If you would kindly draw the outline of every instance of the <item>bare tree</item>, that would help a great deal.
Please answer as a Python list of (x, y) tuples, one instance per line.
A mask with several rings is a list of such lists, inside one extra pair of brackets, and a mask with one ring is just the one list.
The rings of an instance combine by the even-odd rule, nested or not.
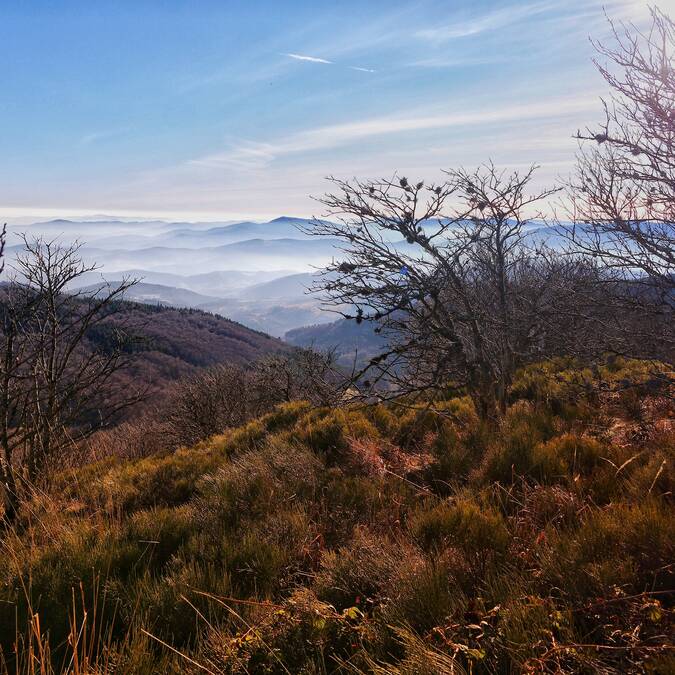
[(675, 303), (675, 74), (673, 58), (675, 43), (675, 23), (658, 9), (651, 9), (651, 27), (646, 33), (631, 25), (612, 25), (615, 46), (594, 44), (601, 60), (595, 63), (613, 93), (604, 104), (605, 119), (598, 129), (588, 129), (577, 134), (582, 144), (579, 151), (576, 173), (567, 185), (573, 229), (564, 228), (576, 249), (603, 262), (609, 278), (624, 284), (628, 281), (642, 304), (650, 299), (654, 306), (671, 311)]
[(296, 400), (304, 400), (316, 405), (334, 405), (340, 400), (346, 378), (335, 366), (332, 354), (325, 354), (308, 350), (295, 349), (288, 353), (272, 354), (247, 367), (224, 364), (205, 369), (189, 379), (176, 385), (164, 406), (157, 412), (158, 424), (166, 425), (173, 447), (192, 445), (226, 429), (239, 426), (256, 417), (272, 410), (276, 405)]
[(527, 191), (535, 167), (523, 174), (499, 172), (490, 164), (472, 173), (462, 170), (450, 171), (444, 184), (427, 186), (401, 179), (353, 182), (331, 179), (338, 191), (320, 199), (332, 221), (318, 220), (308, 232), (342, 240), (344, 255), (325, 270), (314, 289), (323, 294), (328, 307), (357, 322), (372, 321), (375, 331), (388, 334), (389, 349), (373, 358), (357, 376), (358, 386), (365, 396), (379, 389), (379, 396), (399, 396), (454, 384), (468, 389), (483, 417), (496, 420), (505, 409), (509, 386), (516, 369), (529, 361), (566, 350), (573, 340), (583, 343), (586, 326), (580, 301), (595, 275), (594, 267), (576, 258), (560, 257), (527, 230), (532, 218), (538, 217), (537, 204), (551, 195), (551, 190), (528, 196)]
[(254, 366), (254, 380), (258, 398), (261, 404), (270, 406), (295, 400), (304, 400), (318, 406), (329, 406), (338, 404), (342, 398), (348, 382), (346, 375), (336, 364), (335, 349), (323, 352), (312, 349), (295, 349), (288, 353), (276, 354), (261, 359)]
[(95, 268), (84, 264), (79, 256), (79, 245), (64, 246), (39, 238), (34, 240), (24, 239), (24, 252), (18, 256), (14, 266), (15, 276), (3, 287), (0, 307), (2, 321), (0, 343), (0, 475), (5, 489), (6, 516), (11, 517), (21, 487), (46, 478), (46, 472), (51, 463), (87, 436), (115, 420), (121, 411), (139, 399), (141, 392), (131, 392), (113, 377), (129, 361), (128, 336), (124, 322), (112, 320), (119, 307), (117, 302), (135, 281), (126, 281), (116, 286), (102, 286), (95, 295), (71, 292), (70, 288), (79, 277)]
[(160, 413), (161, 420), (168, 425), (169, 433), (173, 446), (189, 446), (231, 427), (239, 426), (263, 411), (255, 400), (252, 373), (239, 366), (233, 365), (218, 365), (202, 371), (191, 378), (177, 385)]

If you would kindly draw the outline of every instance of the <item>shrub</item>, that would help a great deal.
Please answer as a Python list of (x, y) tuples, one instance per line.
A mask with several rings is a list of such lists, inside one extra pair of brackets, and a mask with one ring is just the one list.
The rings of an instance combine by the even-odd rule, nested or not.
[(675, 478), (673, 469), (675, 457), (674, 447), (666, 447), (664, 443), (663, 451), (647, 451), (640, 459), (643, 461), (633, 462), (628, 471), (621, 472), (627, 474), (624, 485), (629, 494), (638, 499), (643, 499), (645, 495), (668, 496), (675, 494)]
[(552, 486), (538, 484), (522, 495), (522, 505), (518, 515), (521, 521), (526, 523), (538, 534), (546, 527), (551, 526), (559, 528), (568, 527), (578, 524), (578, 519), (585, 506), (582, 499), (577, 493), (556, 485)]
[(463, 589), (470, 574), (465, 562), (457, 552), (448, 551), (441, 555), (423, 559), (418, 557), (402, 562), (397, 575), (392, 580), (389, 592), (389, 601), (382, 606), (382, 621), (387, 625), (405, 627), (423, 635), (437, 626), (443, 625), (451, 616), (460, 614), (466, 606), (466, 597)]
[(499, 513), (487, 508), (482, 508), (474, 502), (464, 498), (460, 498), (452, 501), (445, 501), (433, 507), (424, 509), (412, 514), (409, 521), (409, 527), (416, 541), (427, 551), (437, 551), (449, 546), (462, 550), (471, 560), (480, 561), (493, 554), (501, 556), (506, 552), (509, 542), (509, 533), (503, 518)]
[(542, 363), (529, 365), (518, 372), (511, 387), (510, 396), (512, 401), (523, 399), (539, 405), (543, 405), (554, 414), (567, 417), (583, 414), (583, 405), (597, 400), (599, 380), (599, 373), (594, 373), (589, 369), (583, 369), (571, 359), (558, 358)]
[(656, 591), (671, 590), (675, 581), (671, 563), (675, 555), (675, 516), (670, 507), (652, 499), (648, 499), (639, 504), (613, 504), (601, 510), (591, 511), (578, 529), (559, 533), (546, 557), (543, 578), (567, 595), (608, 597), (617, 590), (627, 593), (640, 593), (647, 590)]
[(399, 528), (408, 506), (417, 500), (417, 492), (407, 483), (395, 477), (384, 477), (368, 478), (360, 476), (348, 476), (338, 469), (332, 469), (325, 473), (325, 481), (319, 507), (326, 547), (333, 547), (343, 545), (350, 541), (354, 527), (361, 525), (367, 525), (379, 531), (389, 531)]
[(213, 472), (223, 463), (224, 459), (220, 454), (207, 451), (195, 451), (181, 450), (169, 455), (149, 457), (141, 460), (105, 464), (97, 471), (87, 467), (81, 477), (76, 473), (75, 482), (79, 496), (94, 509), (102, 508), (111, 513), (129, 513), (158, 506), (175, 506), (185, 503), (195, 494), (198, 483), (205, 474)]
[(134, 513), (124, 528), (121, 538), (143, 545), (146, 551), (143, 556), (145, 566), (150, 564), (154, 567), (162, 567), (195, 532), (196, 522), (194, 509), (190, 504), (175, 508), (157, 508), (146, 511)]
[(376, 428), (363, 413), (355, 410), (345, 409), (335, 409), (329, 410), (321, 409), (307, 415), (300, 420), (291, 434), (290, 438), (304, 444), (313, 451), (324, 457), (329, 464), (340, 464), (350, 447), (350, 439), (363, 439), (376, 440), (380, 437)]
[(273, 411), (259, 419), (269, 433), (276, 433), (293, 427), (302, 416), (311, 410), (311, 406), (308, 402), (302, 401), (295, 401), (278, 405)]
[[(124, 583), (121, 579), (111, 579), (108, 584), (108, 592), (117, 603), (120, 620), (125, 625), (139, 625), (177, 648), (193, 647), (206, 623), (225, 626), (232, 624), (231, 616), (226, 607), (209, 596), (228, 597), (233, 593), (230, 577), (220, 566), (208, 561), (199, 560), (178, 555), (172, 561), (165, 573), (159, 577), (148, 574), (139, 575), (133, 584)], [(205, 595), (200, 592), (205, 591), (210, 595)]]
[(366, 412), (367, 417), (374, 425), (379, 433), (383, 436), (389, 438), (393, 437), (399, 424), (399, 418), (391, 408), (382, 404), (369, 406)]
[(232, 456), (257, 449), (265, 441), (267, 434), (267, 429), (261, 420), (257, 419), (250, 422), (240, 427), (230, 430), (219, 436), (214, 437), (201, 444), (206, 447), (212, 447), (224, 454), (228, 456)]
[(275, 439), (271, 439), (261, 448), (235, 457), (212, 476), (206, 476), (200, 485), (200, 496), (197, 500), (197, 505), (202, 518), (213, 527), (225, 526), (231, 527), (244, 520), (253, 520), (265, 517), (291, 498), (306, 498), (315, 493), (318, 482), (317, 474), (321, 464), (320, 460), (307, 450)]
[(319, 673), (338, 672), (337, 660), (346, 660), (354, 669), (366, 663), (359, 655), (374, 637), (371, 625), (357, 612), (338, 613), (330, 606), (321, 602), (308, 589), (299, 589), (280, 606), (271, 605), (260, 610), (258, 620), (254, 625), (244, 625), (238, 634), (233, 635), (217, 630), (210, 631), (202, 650), (201, 661), (214, 666), (214, 671), (233, 674), (260, 673)]
[(451, 489), (452, 484), (461, 483), (467, 479), (475, 461), (475, 453), (464, 441), (454, 425), (446, 421), (442, 425), (437, 433), (433, 438), (430, 448), (434, 461), (424, 473), (425, 477), (434, 487), (437, 492), (446, 493)]
[(591, 437), (568, 433), (545, 442), (537, 444), (532, 451), (532, 473), (541, 480), (549, 483), (554, 481), (565, 480), (571, 475), (580, 474), (588, 475), (600, 462), (602, 456), (606, 453), (602, 443)]
[(571, 612), (561, 612), (550, 598), (531, 596), (510, 600), (500, 612), (501, 654), (496, 654), (497, 658), (512, 672), (526, 672), (544, 656), (553, 655), (551, 666), (572, 665), (562, 651), (563, 663), (555, 657), (555, 648), (558, 643), (572, 643), (576, 642), (572, 627), (573, 623)]
[(363, 611), (368, 611), (380, 600), (383, 592), (398, 570), (403, 559), (409, 562), (415, 555), (414, 549), (402, 541), (393, 541), (362, 528), (356, 528), (352, 542), (336, 551), (329, 551), (323, 555), (319, 572), (313, 585), (319, 599), (331, 604), (339, 610), (358, 605)]
[(512, 483), (516, 477), (527, 474), (532, 464), (532, 452), (535, 446), (553, 436), (556, 430), (554, 416), (546, 410), (537, 409), (523, 401), (510, 408), (502, 426), (489, 440), (487, 450), (475, 474), (476, 479), (485, 482), (498, 481), (504, 483)]
[(424, 408), (413, 407), (401, 413), (399, 421), (398, 429), (394, 438), (394, 442), (402, 448), (413, 451), (420, 450), (429, 434), (437, 434), (445, 419), (430, 407)]

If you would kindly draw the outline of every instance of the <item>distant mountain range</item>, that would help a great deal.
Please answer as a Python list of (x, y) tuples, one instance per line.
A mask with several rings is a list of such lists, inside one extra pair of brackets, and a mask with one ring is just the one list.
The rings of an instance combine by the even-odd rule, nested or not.
[[(101, 215), (89, 220), (59, 219), (42, 222), (9, 224), (6, 252), (6, 276), (11, 274), (13, 258), (23, 249), (20, 233), (70, 243), (77, 240), (81, 245), (80, 254), (85, 264), (98, 266), (78, 279), (76, 287), (86, 292), (95, 292), (104, 281), (115, 282), (127, 277), (140, 280), (126, 294), (128, 300), (158, 305), (197, 308), (231, 318), (249, 327), (279, 337), (304, 326), (332, 323), (335, 315), (322, 311), (319, 298), (310, 292), (316, 271), (343, 255), (340, 240), (311, 236), (312, 220), (284, 216), (265, 222), (244, 221), (228, 222), (168, 222), (160, 220), (130, 220)], [(529, 231), (533, 241), (544, 237), (555, 242), (559, 237), (553, 229), (539, 223)], [(332, 328), (330, 333), (334, 339), (341, 338), (346, 353), (350, 352), (353, 337)], [(411, 247), (405, 242), (392, 240), (392, 244), (404, 253)], [(300, 334), (292, 333), (288, 339), (301, 340)]]
[(309, 236), (312, 220), (284, 216), (265, 222), (242, 221), (232, 222), (167, 222), (159, 220), (134, 220), (100, 216), (90, 220), (60, 219), (31, 223), (9, 224), (6, 253), (7, 275), (11, 274), (13, 258), (24, 248), (19, 234), (24, 233), (31, 237), (39, 236), (69, 244), (77, 240), (81, 245), (80, 254), (84, 262), (98, 267), (83, 275), (71, 290), (94, 293), (106, 282), (114, 283), (126, 278), (140, 280), (125, 294), (128, 300), (164, 306), (198, 308), (232, 318), (254, 329), (280, 337), (289, 329), (332, 319), (320, 311), (319, 301), (307, 292), (312, 282), (313, 269), (321, 268), (338, 256), (337, 241)]
[[(140, 281), (124, 293), (124, 299), (131, 301), (148, 304), (180, 308), (197, 308), (202, 305), (212, 302), (217, 302), (219, 298), (203, 295), (187, 289), (167, 286), (159, 284), (151, 284)], [(76, 289), (78, 293), (95, 296), (104, 294), (110, 283), (106, 282), (80, 287)]]

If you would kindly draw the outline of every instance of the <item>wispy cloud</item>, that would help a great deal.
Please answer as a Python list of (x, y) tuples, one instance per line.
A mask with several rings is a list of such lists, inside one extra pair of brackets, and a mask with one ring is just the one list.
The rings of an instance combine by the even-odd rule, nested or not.
[(455, 39), (476, 36), (482, 33), (499, 29), (559, 7), (557, 2), (545, 1), (547, 2), (537, 2), (524, 5), (515, 5), (498, 9), (448, 24), (420, 30), (415, 33), (415, 37), (437, 43)]
[(286, 156), (330, 150), (389, 135), (438, 130), (447, 130), (459, 127), (485, 127), (539, 119), (562, 118), (584, 112), (592, 112), (596, 106), (594, 96), (581, 94), (576, 97), (563, 97), (541, 102), (525, 102), (493, 108), (489, 105), (482, 109), (475, 109), (465, 112), (430, 115), (379, 117), (348, 123), (317, 127), (300, 132), (266, 143), (253, 142), (239, 143), (226, 151), (191, 160), (188, 165), (209, 169), (235, 168), (239, 170), (257, 171)]
[(97, 131), (86, 134), (80, 138), (80, 145), (88, 145), (113, 138), (125, 133), (130, 129), (126, 127), (122, 128)]
[(489, 99), (456, 101), (455, 111), (425, 114), (424, 110), (399, 112), (395, 117), (376, 116), (346, 123), (311, 127), (296, 133), (276, 136), (264, 141), (235, 142), (221, 152), (198, 157), (190, 161), (137, 175), (127, 187), (136, 208), (159, 202), (167, 208), (181, 208), (197, 203), (204, 209), (221, 209), (225, 212), (244, 212), (252, 206), (272, 212), (291, 211), (311, 215), (313, 207), (308, 195), (322, 193), (325, 189), (322, 177), (329, 174), (347, 177), (352, 175), (369, 176), (385, 175), (398, 168), (407, 175), (442, 179), (439, 166), (474, 166), (490, 158), (505, 168), (525, 167), (536, 161), (543, 167), (537, 175), (537, 189), (551, 184), (560, 173), (569, 170), (574, 157), (573, 130), (597, 108), (594, 94), (579, 90), (575, 96), (568, 95), (539, 100), (534, 97), (512, 100), (496, 108)]
[[(334, 65), (336, 62), (326, 59), (302, 54), (292, 53), (284, 53), (283, 55), (291, 58), (292, 59), (314, 63)], [(348, 66), (349, 69), (362, 72), (371, 73), (377, 72), (373, 69), (355, 66)]]
[(298, 54), (294, 53), (285, 53), (284, 55), (296, 60), (305, 61), (315, 63), (327, 64), (331, 64), (334, 62), (322, 58), (305, 55)]

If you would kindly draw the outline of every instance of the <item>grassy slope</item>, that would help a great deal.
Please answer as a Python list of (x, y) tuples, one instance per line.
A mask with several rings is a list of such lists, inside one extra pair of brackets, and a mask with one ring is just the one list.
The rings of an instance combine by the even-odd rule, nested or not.
[(303, 403), (290, 404), (244, 427), (175, 454), (125, 462), (113, 459), (59, 476), (51, 493), (39, 495), (24, 513), (19, 531), (5, 535), (0, 562), (0, 644), (10, 669), (18, 629), (20, 649), (24, 663), (30, 644), (37, 664), (48, 658), (39, 651), (49, 643), (57, 669), (75, 653), (97, 663), (98, 672), (324, 673), (329, 672), (435, 673), (466, 672), (640, 672), (646, 662), (658, 672), (671, 672), (673, 611), (675, 519), (672, 507), (672, 464), (675, 442), (671, 402), (653, 383), (625, 390), (625, 384), (648, 381), (645, 365), (621, 362), (594, 372), (552, 367), (525, 371), (514, 387), (513, 403), (501, 429), (491, 431), (479, 423), (467, 398), (436, 402), (444, 417), (416, 408), (400, 410), (379, 406), (345, 410), (311, 410)]

